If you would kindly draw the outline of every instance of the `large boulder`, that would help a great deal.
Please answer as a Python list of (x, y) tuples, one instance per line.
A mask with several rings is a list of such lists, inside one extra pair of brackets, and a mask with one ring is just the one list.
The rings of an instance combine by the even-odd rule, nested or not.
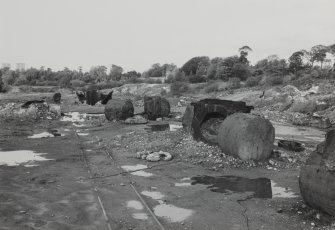
[(127, 100), (113, 99), (114, 100), (110, 100), (105, 107), (105, 109), (104, 111), (106, 119), (111, 120), (109, 121), (116, 120), (124, 120), (134, 115), (134, 108), (132, 103), (131, 100)]
[(222, 123), (219, 128), (218, 137), (218, 143), (222, 151), (227, 154), (237, 157), (243, 160), (263, 160), (268, 158), (273, 150), (275, 134), (275, 130), (273, 126), (270, 121), (259, 116), (251, 114), (240, 113), (236, 113), (226, 118)]
[(305, 166), (301, 169), (299, 181), (300, 191), (303, 198), (306, 203), (312, 207), (323, 211), (335, 216), (335, 148), (335, 130), (330, 130), (326, 135), (326, 141), (320, 144), (314, 152), (310, 156), (306, 162)]
[(144, 113), (147, 114), (149, 120), (154, 120), (160, 117), (168, 117), (170, 113), (170, 105), (167, 99), (163, 98), (159, 96), (155, 96), (149, 97), (151, 96), (145, 96), (144, 99)]
[(247, 106), (245, 102), (241, 101), (235, 101), (215, 99), (204, 99), (199, 101), (190, 103), (187, 107), (183, 116), (182, 121), (183, 128), (188, 132), (190, 132), (194, 138), (194, 139), (203, 141), (210, 144), (217, 144), (217, 138), (218, 130), (219, 126), (226, 117), (232, 114), (240, 112), (241, 113), (250, 113), (252, 106)]

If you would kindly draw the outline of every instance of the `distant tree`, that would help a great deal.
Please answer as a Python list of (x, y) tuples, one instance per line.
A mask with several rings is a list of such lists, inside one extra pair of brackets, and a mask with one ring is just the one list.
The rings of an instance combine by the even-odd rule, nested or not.
[(107, 73), (107, 67), (103, 66), (95, 66), (90, 69), (89, 73), (94, 80), (95, 78), (95, 82), (106, 82), (108, 80)]
[(181, 71), (183, 71), (184, 72), (186, 76), (195, 75), (200, 68), (201, 68), (203, 72), (205, 70), (206, 73), (208, 67), (210, 63), (210, 61), (209, 57), (205, 56), (200, 56), (202, 57), (196, 57), (192, 58), (188, 61), (181, 67)]
[(240, 50), (238, 50), (240, 54), (239, 61), (243, 64), (248, 65), (249, 63), (248, 58), (247, 60), (248, 52), (252, 51), (252, 49), (248, 46), (244, 46), (240, 48), (238, 49)]
[(119, 66), (113, 64), (111, 69), (110, 71), (109, 78), (115, 81), (120, 81), (123, 71), (123, 68)]
[(297, 73), (297, 71), (304, 69), (303, 59), (304, 53), (303, 51), (297, 51), (292, 54), (289, 59), (289, 69), (295, 73)]
[(264, 59), (263, 59), (257, 62), (255, 66), (256, 71), (260, 71), (263, 73), (265, 73), (273, 75), (282, 75), (286, 74), (287, 70), (287, 64), (285, 59), (278, 59), (280, 58), (276, 55), (271, 55)]
[(136, 79), (140, 77), (141, 77), (141, 73), (139, 73), (135, 71), (130, 71), (128, 72), (123, 74), (122, 76), (125, 80)]
[(329, 51), (329, 47), (328, 47), (321, 45), (317, 45), (313, 47), (312, 46), (311, 53), (311, 60), (312, 66), (315, 61), (318, 62), (320, 62), (320, 68), (322, 69), (323, 62), (325, 61), (327, 54), (325, 54)]

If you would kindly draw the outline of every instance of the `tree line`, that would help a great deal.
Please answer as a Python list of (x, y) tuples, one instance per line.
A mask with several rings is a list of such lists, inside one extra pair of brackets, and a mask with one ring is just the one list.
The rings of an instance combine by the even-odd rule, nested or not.
[[(195, 83), (216, 80), (228, 81), (232, 79), (243, 81), (247, 80), (250, 85), (257, 84), (261, 76), (266, 75), (272, 78), (273, 83), (280, 82), (283, 76), (290, 74), (297, 76), (307, 74), (311, 74), (321, 76), (328, 76), (334, 72), (335, 66), (330, 66), (331, 61), (335, 59), (335, 44), (329, 46), (319, 45), (312, 47), (310, 51), (302, 50), (294, 52), (287, 60), (281, 59), (276, 55), (272, 55), (259, 61), (254, 65), (249, 65), (248, 54), (253, 50), (248, 46), (244, 46), (238, 49), (238, 55), (228, 57), (224, 58), (220, 57), (211, 58), (204, 56), (194, 57), (187, 61), (183, 66), (179, 68), (174, 64), (153, 64), (148, 70), (141, 73), (135, 71), (124, 72), (122, 67), (116, 65), (112, 65), (109, 72), (107, 67), (103, 66), (98, 66), (92, 67), (88, 72), (83, 72), (81, 66), (76, 70), (71, 70), (68, 68), (58, 71), (42, 67), (38, 69), (32, 68), (25, 70), (12, 70), (7, 67), (0, 69), (0, 92), (5, 91), (11, 86), (29, 85), (32, 86), (56, 86), (72, 88), (83, 87), (90, 84), (100, 85), (106, 88), (116, 86), (126, 82), (139, 83), (146, 79), (148, 83), (158, 83), (162, 81), (149, 80), (155, 78), (164, 78), (165, 82), (173, 82), (177, 81)], [(327, 58), (327, 54), (331, 55), (331, 58)]]

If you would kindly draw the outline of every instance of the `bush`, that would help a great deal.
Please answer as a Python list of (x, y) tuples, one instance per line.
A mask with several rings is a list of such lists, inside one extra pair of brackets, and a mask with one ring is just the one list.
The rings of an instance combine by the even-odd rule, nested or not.
[(159, 79), (149, 79), (151, 78), (144, 80), (145, 83), (150, 84), (162, 84), (162, 81)]
[(107, 82), (97, 83), (96, 85), (99, 90), (108, 89), (109, 89), (122, 86), (125, 83), (123, 83), (119, 81), (111, 81)]
[(76, 80), (71, 80), (71, 83), (72, 87), (82, 87), (86, 85), (86, 83), (85, 82), (78, 79), (74, 79)]
[(251, 87), (259, 85), (260, 81), (261, 81), (261, 77), (259, 76), (255, 76), (247, 78), (246, 82), (246, 86), (249, 87)]
[(139, 77), (132, 77), (126, 82), (136, 84), (143, 83), (143, 79), (137, 78)]
[(280, 85), (283, 84), (283, 77), (281, 76), (275, 75), (273, 76), (267, 76), (266, 79), (266, 84), (270, 86)]
[(203, 76), (193, 75), (189, 77), (189, 82), (192, 83), (198, 83), (205, 82), (207, 81), (206, 77)]
[(229, 77), (228, 84), (228, 89), (236, 89), (241, 87), (241, 82), (240, 78), (234, 77), (230, 78)]
[(218, 92), (219, 91), (219, 87), (218, 84), (214, 83), (213, 83), (209, 85), (205, 88), (205, 92), (207, 93)]
[(179, 82), (177, 81), (171, 84), (171, 91), (172, 95), (182, 95), (182, 94), (187, 92), (189, 91), (189, 87), (187, 83), (183, 82)]

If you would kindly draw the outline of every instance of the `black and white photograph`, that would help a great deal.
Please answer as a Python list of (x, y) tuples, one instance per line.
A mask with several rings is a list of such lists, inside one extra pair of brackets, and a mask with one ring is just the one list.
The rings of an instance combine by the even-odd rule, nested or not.
[(0, 230), (335, 230), (335, 0), (88, 0), (0, 0)]

